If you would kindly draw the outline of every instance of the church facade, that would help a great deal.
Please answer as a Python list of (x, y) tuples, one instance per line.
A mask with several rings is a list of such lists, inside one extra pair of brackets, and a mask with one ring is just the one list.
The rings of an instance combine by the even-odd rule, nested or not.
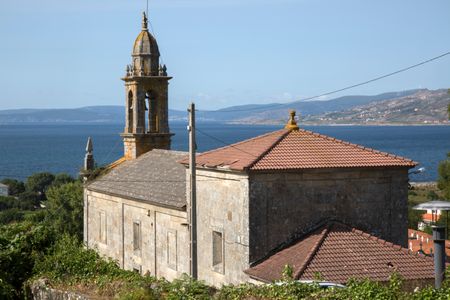
[[(259, 273), (250, 269), (300, 238), (307, 236), (324, 223), (338, 221), (369, 233), (373, 236), (401, 246), (407, 246), (407, 200), (408, 170), (417, 164), (413, 161), (318, 134), (299, 128), (293, 111), (285, 128), (255, 138), (197, 155), (198, 278), (212, 285), (234, 284), (258, 280)], [(122, 136), (124, 144), (124, 156), (109, 166), (104, 174), (86, 182), (84, 193), (84, 239), (87, 246), (96, 249), (101, 254), (115, 259), (122, 268), (171, 280), (190, 272), (189, 182), (187, 153), (170, 150), (171, 136), (168, 120), (168, 84), (167, 67), (159, 65), (159, 52), (157, 42), (147, 29), (147, 18), (144, 13), (141, 32), (133, 45), (132, 64), (127, 67), (125, 81), (125, 96), (126, 124)]]

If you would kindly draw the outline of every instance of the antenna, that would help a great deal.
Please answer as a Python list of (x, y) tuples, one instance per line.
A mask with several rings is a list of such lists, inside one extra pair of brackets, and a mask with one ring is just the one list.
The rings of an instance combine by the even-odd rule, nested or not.
[(146, 0), (146, 12), (148, 18), (148, 4), (149, 0)]

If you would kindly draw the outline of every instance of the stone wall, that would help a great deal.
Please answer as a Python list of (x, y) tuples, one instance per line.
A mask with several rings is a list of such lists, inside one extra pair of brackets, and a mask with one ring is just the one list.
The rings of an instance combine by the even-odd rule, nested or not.
[[(152, 205), (146, 202), (129, 200), (92, 191), (85, 189), (85, 224), (84, 239), (88, 247), (97, 249), (99, 253), (118, 261), (119, 265), (125, 269), (138, 271), (142, 274), (148, 273), (153, 276), (162, 277), (172, 280), (184, 273), (189, 273), (189, 233), (186, 212)], [(139, 224), (141, 243), (137, 250), (133, 241), (134, 223)]]
[[(198, 272), (199, 278), (214, 286), (219, 287), (224, 284), (236, 284), (247, 281), (248, 277), (243, 271), (249, 267), (249, 249), (248, 198), (248, 175), (210, 170), (197, 170), (197, 210), (198, 232)], [(213, 231), (221, 233), (223, 240), (223, 264), (213, 265)]]
[(326, 219), (335, 219), (405, 247), (407, 246), (407, 192), (408, 172), (406, 168), (384, 168), (372, 169), (338, 169), (310, 170), (293, 173), (280, 173), (262, 174), (254, 173), (250, 175), (250, 261), (253, 262), (262, 257), (296, 233), (300, 232)]
[(86, 295), (76, 292), (59, 290), (51, 288), (47, 285), (47, 280), (43, 279), (40, 279), (33, 282), (29, 287), (29, 294), (27, 298), (30, 297), (35, 300), (83, 300), (96, 299), (93, 297), (89, 297)]

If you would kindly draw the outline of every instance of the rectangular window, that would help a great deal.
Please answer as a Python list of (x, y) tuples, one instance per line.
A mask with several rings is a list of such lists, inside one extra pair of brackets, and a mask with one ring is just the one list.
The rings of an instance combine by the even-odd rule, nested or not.
[(223, 259), (224, 255), (223, 242), (223, 236), (222, 232), (214, 231), (212, 233), (212, 254), (213, 260), (212, 262), (214, 270), (219, 272), (223, 272)]
[(174, 270), (177, 270), (177, 232), (174, 230), (172, 230), (167, 232), (167, 262), (169, 267)]
[(142, 250), (141, 249), (141, 233), (140, 222), (135, 222), (137, 221), (133, 222), (133, 250), (136, 251)]
[(107, 242), (107, 228), (106, 219), (106, 215), (105, 211), (100, 211), (99, 214), (99, 242), (106, 244)]

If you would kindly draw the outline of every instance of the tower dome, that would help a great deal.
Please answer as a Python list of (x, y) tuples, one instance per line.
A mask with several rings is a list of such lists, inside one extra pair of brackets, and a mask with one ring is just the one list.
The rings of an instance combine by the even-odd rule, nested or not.
[(142, 30), (136, 39), (134, 43), (132, 55), (133, 61), (132, 65), (132, 69), (137, 76), (157, 76), (159, 71), (159, 59), (160, 55), (156, 39), (154, 38), (148, 30), (148, 20), (146, 15), (144, 11), (142, 22)]

